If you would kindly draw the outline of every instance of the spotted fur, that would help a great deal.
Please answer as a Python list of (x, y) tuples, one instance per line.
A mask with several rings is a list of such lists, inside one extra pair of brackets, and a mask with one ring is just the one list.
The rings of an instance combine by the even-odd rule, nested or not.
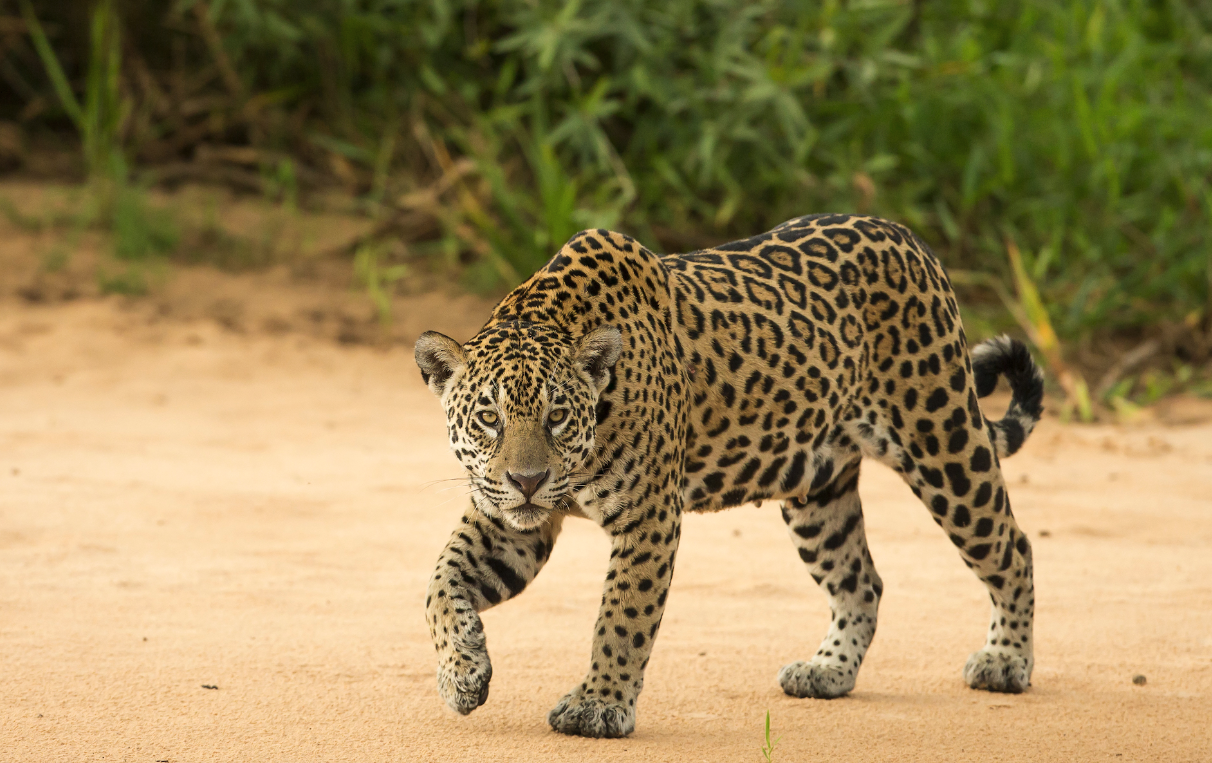
[[(1024, 346), (1005, 337), (968, 349), (953, 291), (934, 254), (905, 227), (869, 216), (819, 215), (794, 219), (764, 234), (695, 253), (657, 257), (628, 236), (603, 230), (579, 232), (551, 261), (498, 304), (485, 328), (465, 345), (431, 331), (420, 338), (415, 352), (424, 377), (446, 409), (451, 447), (468, 472), (473, 501), (439, 559), (429, 590), (426, 614), (439, 658), (438, 691), (453, 708), (466, 714), (486, 701), (491, 673), (479, 612), (520, 593), (543, 567), (567, 514), (591, 519), (609, 533), (612, 549), (587, 675), (552, 710), (547, 720), (556, 731), (594, 737), (623, 737), (634, 729), (635, 707), (672, 578), (683, 511), (713, 511), (760, 500), (777, 500), (798, 554), (831, 603), (829, 633), (811, 659), (787, 664), (777, 676), (784, 691), (798, 697), (834, 698), (850, 691), (875, 630), (882, 585), (868, 550), (857, 488), (862, 457), (878, 459), (903, 477), (990, 592), (993, 613), (985, 647), (970, 656), (963, 675), (972, 688), (1021, 693), (1028, 685), (1032, 669), (1033, 588), (1030, 544), (1015, 522), (998, 460), (1019, 447), (1041, 414), (1042, 377)], [(991, 391), (999, 375), (1008, 376), (1014, 399), (1001, 421), (988, 421), (976, 401)]]

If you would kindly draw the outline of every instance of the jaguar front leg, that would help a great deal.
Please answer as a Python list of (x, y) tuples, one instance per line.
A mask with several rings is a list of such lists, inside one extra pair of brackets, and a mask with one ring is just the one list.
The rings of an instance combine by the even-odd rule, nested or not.
[(643, 686), (643, 677), (660, 623), (669, 588), (680, 534), (681, 496), (671, 494), (647, 504), (623, 511), (604, 523), (612, 538), (612, 552), (593, 641), (591, 667), (583, 682), (562, 698), (548, 715), (548, 723), (558, 732), (589, 737), (623, 738), (634, 730), (636, 702)]
[(473, 506), (466, 511), (440, 556), (429, 585), (426, 606), (429, 629), (438, 657), (437, 681), (439, 694), (451, 708), (466, 716), (487, 700), (492, 670), (481, 620), (478, 613), (518, 594), (532, 581), (549, 557), (562, 523), (562, 514), (554, 514), (544, 525), (525, 531), (510, 528), (498, 519), (486, 517)]

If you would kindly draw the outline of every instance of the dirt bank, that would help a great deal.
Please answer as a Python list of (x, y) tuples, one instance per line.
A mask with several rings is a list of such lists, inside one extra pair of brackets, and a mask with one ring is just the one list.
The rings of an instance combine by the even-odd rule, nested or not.
[[(596, 741), (556, 736), (543, 721), (548, 708), (583, 675), (608, 547), (598, 529), (570, 520), (548, 566), (525, 595), (485, 615), (495, 674), (489, 703), (466, 719), (445, 710), (434, 689), (434, 658), (421, 613), (428, 572), (467, 500), (438, 479), (458, 476), (437, 403), (421, 384), (408, 350), (342, 346), (306, 335), (237, 333), (208, 322), (161, 321), (101, 301), (33, 308), (0, 303), (0, 760), (8, 761), (511, 761), (515, 760), (758, 761), (765, 712), (782, 738), (775, 761), (1143, 760), (1212, 760), (1212, 433), (1208, 406), (1191, 401), (1171, 407), (1182, 426), (1065, 427), (1049, 420), (1006, 466), (1019, 520), (1035, 544), (1038, 605), (1035, 686), (1021, 697), (972, 692), (960, 680), (964, 659), (982, 643), (988, 608), (982, 588), (895, 474), (867, 465), (862, 484), (871, 549), (886, 586), (880, 629), (853, 695), (830, 702), (784, 697), (773, 679), (782, 664), (811, 655), (829, 619), (826, 604), (799, 562), (773, 505), (687, 518), (673, 590), (630, 740)], [(400, 318), (466, 337), (483, 316), (422, 305)]]

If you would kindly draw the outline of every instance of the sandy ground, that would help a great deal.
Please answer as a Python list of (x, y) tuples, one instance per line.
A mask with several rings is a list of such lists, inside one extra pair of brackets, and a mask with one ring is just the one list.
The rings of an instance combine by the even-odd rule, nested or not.
[[(458, 476), (437, 403), (420, 382), (408, 350), (347, 347), (303, 335), (235, 334), (206, 321), (153, 324), (111, 301), (32, 308), (0, 305), (0, 761), (130, 761), (759, 761), (765, 712), (781, 740), (774, 761), (1212, 760), (1212, 425), (1206, 405), (1186, 403), (1183, 426), (1065, 427), (1048, 420), (1007, 468), (1019, 520), (1035, 543), (1038, 604), (1036, 668), (1032, 690), (1018, 697), (973, 692), (960, 679), (965, 658), (982, 643), (988, 608), (982, 588), (895, 474), (867, 465), (862, 484), (872, 552), (886, 585), (880, 628), (853, 695), (829, 702), (784, 697), (774, 680), (781, 664), (811, 655), (828, 622), (826, 604), (794, 554), (774, 505), (686, 518), (675, 582), (631, 739), (597, 741), (558, 736), (544, 722), (546, 711), (583, 675), (609, 546), (598, 529), (570, 519), (548, 566), (526, 594), (484, 615), (495, 674), (489, 703), (466, 719), (446, 710), (434, 691), (434, 656), (421, 614), (427, 575), (467, 499), (435, 480)], [(408, 317), (465, 337), (481, 316), (428, 310)]]

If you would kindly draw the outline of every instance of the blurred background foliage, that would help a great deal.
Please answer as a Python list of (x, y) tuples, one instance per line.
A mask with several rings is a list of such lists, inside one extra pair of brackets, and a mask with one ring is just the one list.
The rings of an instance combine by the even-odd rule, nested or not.
[(371, 235), (349, 247), (364, 259), (380, 238), (400, 237), (412, 252), (458, 263), (473, 286), (512, 285), (545, 261), (568, 236), (583, 227), (614, 226), (633, 232), (655, 249), (687, 250), (758, 232), (794, 215), (820, 211), (864, 212), (889, 217), (916, 228), (967, 288), (1012, 302), (1030, 292), (1041, 306), (1027, 318), (1067, 342), (1098, 330), (1135, 330), (1162, 320), (1208, 327), (1212, 267), (1212, 3), (1171, 0), (828, 0), (564, 0), (106, 0), (22, 0), (0, 4), (0, 118), (19, 125), (26, 142), (69, 136), (89, 119), (65, 99), (31, 33), (30, 19), (38, 19), (69, 87), (98, 102), (100, 131), (84, 135), (80, 173), (133, 172), (133, 183), (217, 182), (307, 206), (337, 187), (377, 221)]

